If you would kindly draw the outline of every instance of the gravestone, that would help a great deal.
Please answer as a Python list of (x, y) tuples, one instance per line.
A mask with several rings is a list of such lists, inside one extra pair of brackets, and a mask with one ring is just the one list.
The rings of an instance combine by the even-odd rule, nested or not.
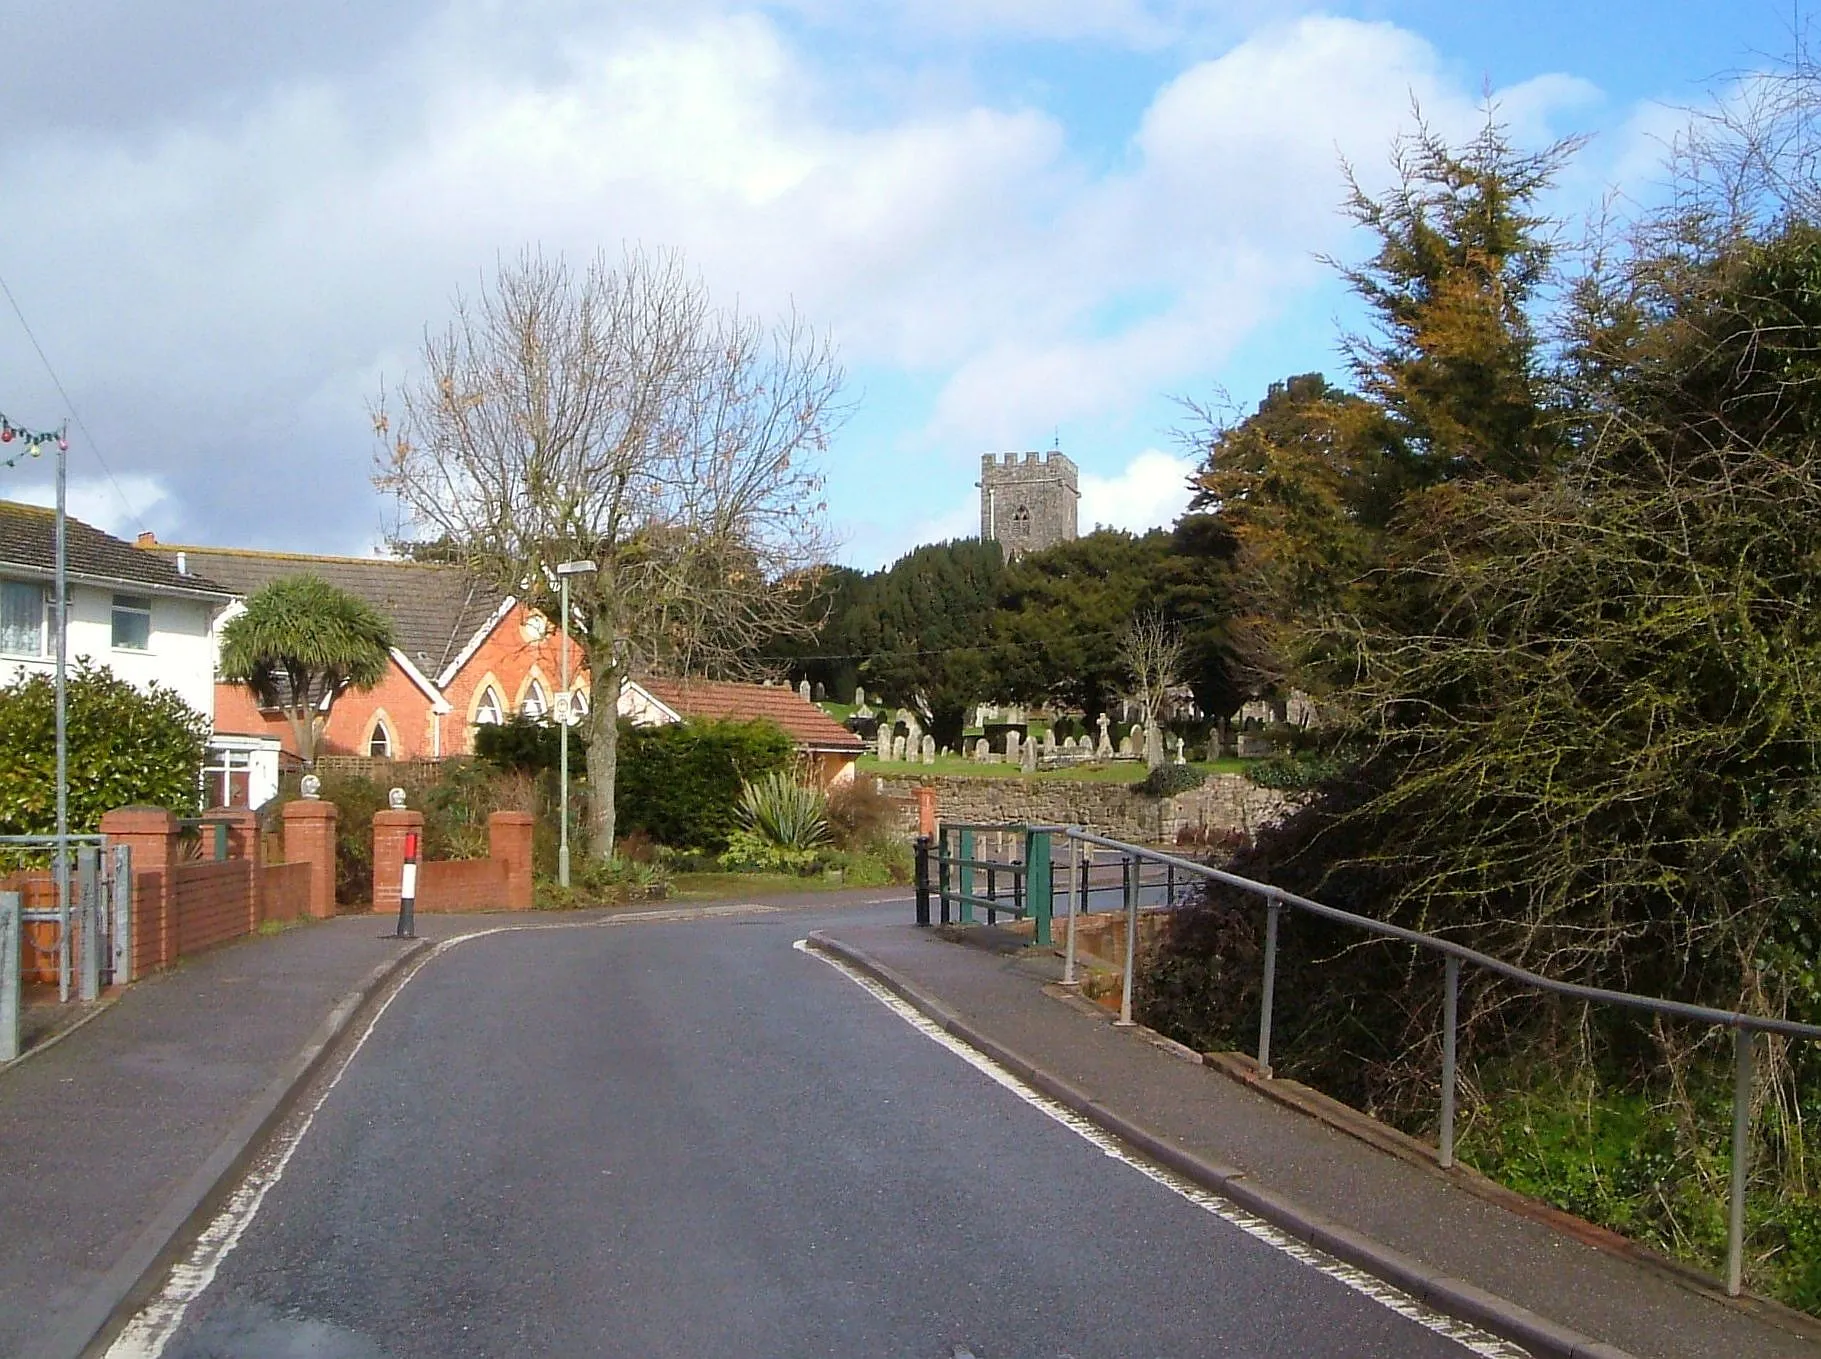
[(1018, 763), (1020, 759), (1020, 734), (1014, 730), (1006, 733), (1005, 743), (1005, 755), (1008, 763)]
[(984, 763), (989, 761), (991, 752), (989, 743), (986, 738), (982, 737), (975, 742), (974, 749), (974, 760)]
[(1099, 718), (1099, 739), (1094, 751), (1098, 758), (1104, 759), (1111, 758), (1114, 752), (1109, 733), (1110, 720), (1108, 714), (1102, 713)]
[(1143, 755), (1148, 768), (1153, 769), (1161, 767), (1166, 760), (1162, 734), (1158, 726), (1154, 721), (1145, 725), (1143, 743)]
[(1053, 757), (1056, 753), (1056, 740), (1053, 728), (1049, 728), (1044, 731), (1042, 738), (1043, 755)]
[(803, 701), (807, 703), (812, 701), (812, 692), (810, 683), (806, 678), (800, 681), (798, 688), (799, 695)]
[(921, 739), (920, 744), (921, 763), (925, 765), (931, 765), (935, 763), (937, 749), (935, 739), (931, 734), (924, 734)]
[(892, 762), (902, 763), (906, 761), (907, 755), (907, 738), (903, 736), (894, 736), (892, 740)]
[(820, 703), (826, 701), (827, 697), (827, 692), (826, 685), (822, 682), (818, 681), (814, 687), (813, 697), (815, 702)]
[(1025, 774), (1034, 774), (1037, 769), (1037, 742), (1028, 740), (1022, 743), (1021, 760), (1021, 772)]
[(1125, 758), (1134, 757), (1137, 753), (1132, 736), (1129, 732), (1119, 740), (1118, 755)]
[(863, 686), (856, 685), (853, 700), (856, 710), (865, 709), (867, 705), (866, 700), (866, 692)]
[(1175, 765), (1186, 765), (1185, 744), (1185, 739), (1179, 735), (1176, 739), (1176, 749), (1174, 761)]
[(893, 734), (890, 725), (882, 721), (877, 728), (877, 757), (882, 762), (887, 762), (891, 759)]

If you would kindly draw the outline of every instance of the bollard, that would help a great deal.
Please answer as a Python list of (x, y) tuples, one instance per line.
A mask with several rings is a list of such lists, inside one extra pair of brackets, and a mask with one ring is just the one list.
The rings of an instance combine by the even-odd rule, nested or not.
[(113, 917), (111, 926), (112, 952), (112, 985), (125, 985), (134, 979), (133, 966), (132, 854), (130, 844), (112, 845), (112, 875), (110, 885), (110, 900)]
[(974, 830), (970, 827), (963, 827), (958, 833), (958, 856), (963, 862), (958, 878), (961, 898), (958, 914), (959, 924), (968, 925), (975, 923), (973, 903), (971, 899), (975, 891), (976, 879), (972, 863), (975, 847)]
[(404, 855), (401, 871), (400, 904), (396, 936), (401, 939), (415, 939), (414, 920), (414, 906), (419, 854), (420, 832), (411, 829), (405, 834)]
[(21, 1047), (20, 1022), (20, 983), (22, 938), (21, 895), (16, 892), (0, 892), (0, 1065), (19, 1058)]
[(928, 927), (931, 923), (930, 900), (930, 836), (920, 834), (915, 840), (915, 917), (917, 926)]
[(1257, 1065), (1262, 1075), (1268, 1078), (1272, 1075), (1270, 1063), (1279, 916), (1283, 906), (1274, 888), (1267, 900), (1266, 933), (1264, 956)]
[(1080, 985), (1076, 973), (1076, 933), (1079, 901), (1078, 886), (1078, 869), (1081, 857), (1081, 842), (1069, 833), (1070, 865), (1068, 872), (1068, 896), (1064, 974), (1061, 983), (1065, 988)]
[(100, 994), (102, 923), (99, 895), (100, 879), (100, 847), (86, 844), (76, 850), (76, 866), (79, 942), (79, 999), (87, 1004), (96, 1001)]

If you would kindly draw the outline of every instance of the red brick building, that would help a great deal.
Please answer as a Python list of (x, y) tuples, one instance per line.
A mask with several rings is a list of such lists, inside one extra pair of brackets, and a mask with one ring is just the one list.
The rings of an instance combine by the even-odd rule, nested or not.
[[(474, 728), (518, 715), (540, 716), (553, 711), (562, 676), (560, 640), (548, 621), (511, 596), (486, 586), (459, 566), (391, 560), (170, 545), (142, 533), (137, 546), (183, 558), (184, 569), (204, 576), (243, 599), (278, 578), (311, 573), (365, 601), (392, 623), (395, 641), (388, 670), (374, 690), (344, 692), (333, 704), (318, 753), (416, 759), (470, 754)], [(261, 709), (244, 685), (217, 682), (215, 692), (216, 734), (277, 737), (292, 758), (297, 754), (290, 727), (280, 711)], [(576, 711), (586, 711), (588, 682), (578, 645), (570, 641), (570, 680)], [(242, 607), (237, 603), (221, 614), (224, 623)]]

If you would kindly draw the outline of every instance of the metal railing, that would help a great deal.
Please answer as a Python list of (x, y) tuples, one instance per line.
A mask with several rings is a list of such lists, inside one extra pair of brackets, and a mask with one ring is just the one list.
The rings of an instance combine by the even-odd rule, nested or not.
[(55, 925), (59, 1001), (68, 1002), (74, 996), (85, 1003), (97, 999), (103, 986), (130, 980), (132, 973), (132, 895), (130, 846), (109, 844), (98, 833), (63, 837), (67, 847), (59, 854), (57, 836), (0, 836), (0, 845), (48, 851), (57, 899), (55, 905), (25, 908), (23, 892), (3, 893), (0, 899), (11, 899), (11, 940), (0, 942), (0, 967), (10, 979), (14, 1014), (10, 1030), (3, 1015), (0, 1019), (0, 1053), (10, 1047), (17, 1056), (17, 1013), (25, 927), (34, 924)]
[[(1735, 1297), (1742, 1291), (1744, 1218), (1754, 1044), (1759, 1033), (1806, 1040), (1821, 1039), (1821, 1027), (1553, 979), (1449, 940), (1320, 903), (1278, 887), (1160, 851), (1097, 835), (1078, 826), (968, 827), (973, 832), (1015, 830), (1023, 839), (1027, 862), (1034, 854), (1044, 865), (1039, 900), (1031, 900), (1033, 874), (1016, 904), (1041, 922), (1047, 944), (1052, 889), (1049, 869), (1053, 837), (1062, 836), (1069, 844), (1064, 985), (1076, 985), (1076, 925), (1091, 889), (1083, 865), (1083, 850), (1090, 865), (1096, 849), (1110, 852), (1122, 860), (1121, 906), (1127, 917), (1119, 1025), (1133, 1026), (1132, 1006), (1144, 864), (1165, 869), (1164, 897), (1151, 908), (1174, 905), (1179, 887), (1196, 880), (1217, 882), (1264, 899), (1265, 913), (1257, 1065), (1265, 1079), (1271, 1076), (1271, 1045), (1280, 916), (1287, 910), (1299, 911), (1438, 954), (1444, 961), (1441, 1087), (1437, 1147), (1439, 1165), (1453, 1167), (1458, 1084), (1457, 1051), (1459, 990), (1462, 964), (1471, 965), (1542, 993), (1729, 1029), (1735, 1034), (1728, 1212), (1726, 1292)], [(932, 856), (928, 839), (919, 841), (918, 924), (929, 924), (928, 862), (943, 862), (942, 841)], [(943, 920), (948, 921), (947, 877), (941, 881)]]

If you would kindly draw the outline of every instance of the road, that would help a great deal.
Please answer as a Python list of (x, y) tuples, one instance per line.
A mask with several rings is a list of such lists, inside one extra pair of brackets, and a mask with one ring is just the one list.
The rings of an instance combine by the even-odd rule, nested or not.
[(179, 1272), (163, 1301), (111, 1353), (172, 1359), (443, 1359), (452, 1356), (615, 1356), (740, 1359), (750, 1356), (903, 1356), (907, 1359), (1135, 1359), (1139, 1356), (1380, 1356), (1407, 1359), (1515, 1352), (1452, 1339), (1218, 1215), (1090, 1141), (911, 1024), (852, 978), (792, 943), (831, 920), (825, 911), (492, 934), (444, 950), (416, 972), (299, 1122), (281, 1167), (268, 1165), (216, 1233), (210, 1267)]

